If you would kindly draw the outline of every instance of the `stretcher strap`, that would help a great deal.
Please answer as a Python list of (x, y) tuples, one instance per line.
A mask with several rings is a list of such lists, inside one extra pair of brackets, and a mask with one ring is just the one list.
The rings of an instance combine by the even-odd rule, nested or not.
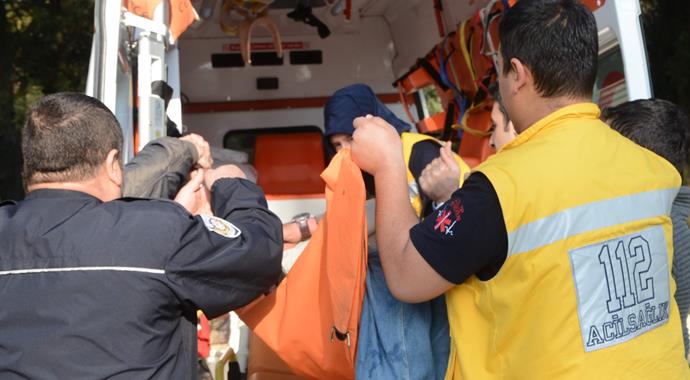
[(452, 128), (461, 130), (475, 136), (480, 137), (487, 137), (491, 135), (493, 133), (490, 131), (483, 131), (473, 128), (470, 127), (465, 124), (465, 120), (463, 118), (463, 124), (456, 124), (452, 126), (454, 127)]
[(442, 141), (446, 141), (450, 140), (452, 134), (453, 128), (453, 121), (455, 110), (455, 105), (453, 102), (449, 102), (447, 109), (442, 136)]
[[(461, 50), (463, 56), (468, 69), (472, 77), (472, 81), (476, 82), (477, 78), (472, 62), (471, 56), (469, 52), (465, 36), (465, 27), (468, 21), (467, 19), (461, 23), (458, 31), (459, 41), (459, 46)], [(471, 44), (471, 40), (469, 43)]]

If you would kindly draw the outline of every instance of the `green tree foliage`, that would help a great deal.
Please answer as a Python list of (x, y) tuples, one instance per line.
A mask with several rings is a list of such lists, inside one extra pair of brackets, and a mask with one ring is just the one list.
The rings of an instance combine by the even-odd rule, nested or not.
[(686, 112), (690, 114), (690, 30), (687, 23), (690, 18), (690, 5), (687, 1), (667, 0), (641, 0), (647, 49), (655, 97), (665, 99), (679, 104)]
[(93, 30), (93, 0), (0, 0), (0, 199), (17, 199), (22, 197), (20, 145), (20, 130), (28, 106), (35, 100), (43, 95), (60, 91), (84, 91)]

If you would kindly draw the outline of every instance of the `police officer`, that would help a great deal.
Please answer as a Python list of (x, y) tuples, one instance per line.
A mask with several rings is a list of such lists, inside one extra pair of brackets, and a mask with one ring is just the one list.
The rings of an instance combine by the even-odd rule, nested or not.
[(678, 309), (673, 296), (675, 289), (669, 266), (673, 252), (670, 208), (681, 182), (679, 174), (670, 163), (621, 136), (599, 120), (599, 108), (591, 102), (598, 56), (597, 31), (594, 15), (576, 0), (520, 0), (504, 14), (500, 27), (499, 82), (502, 99), (519, 135), (476, 169), (446, 203), (419, 224), (407, 200), (404, 162), (397, 132), (381, 118), (357, 118), (351, 147), (354, 160), (375, 177), (377, 200), (376, 220), (377, 242), (385, 277), (392, 293), (401, 301), (420, 302), (446, 293), (452, 344), (448, 378), (478, 379), (689, 378), (690, 372), (684, 357)]
[[(122, 179), (122, 171), (119, 154), (123, 142), (120, 128), (113, 114), (97, 100), (80, 94), (61, 93), (45, 97), (34, 104), (28, 113), (22, 141), (24, 180), (29, 194), (21, 201), (0, 206), (0, 286), (2, 297), (0, 314), (0, 378), (81, 379), (111, 378), (116, 379), (190, 379), (195, 377), (196, 343), (196, 310), (200, 309), (211, 318), (246, 304), (276, 283), (281, 271), (281, 222), (269, 211), (261, 190), (249, 181), (233, 178), (218, 178), (211, 187), (213, 214), (217, 216), (193, 216), (178, 204), (170, 201), (119, 198)], [(198, 187), (202, 181), (198, 176), (192, 185)]]

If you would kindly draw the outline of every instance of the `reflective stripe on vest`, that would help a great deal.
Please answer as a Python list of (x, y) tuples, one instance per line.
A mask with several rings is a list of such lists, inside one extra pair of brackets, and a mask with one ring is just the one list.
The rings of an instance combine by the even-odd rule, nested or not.
[(669, 215), (672, 204), (678, 192), (678, 188), (658, 190), (623, 196), (589, 203), (561, 211), (547, 217), (525, 224), (508, 234), (508, 256), (527, 252), (575, 235), (592, 231), (616, 225), (654, 217), (660, 215)]

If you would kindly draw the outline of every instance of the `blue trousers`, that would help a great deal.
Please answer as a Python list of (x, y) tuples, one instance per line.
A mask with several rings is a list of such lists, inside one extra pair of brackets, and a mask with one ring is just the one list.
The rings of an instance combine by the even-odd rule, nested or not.
[(430, 301), (416, 304), (403, 303), (395, 299), (387, 287), (379, 258), (377, 252), (369, 252), (366, 279), (366, 291), (362, 309), (356, 363), (356, 379), (397, 380), (430, 380), (443, 379), (446, 371), (450, 347), (450, 338), (445, 297), (441, 296)]

